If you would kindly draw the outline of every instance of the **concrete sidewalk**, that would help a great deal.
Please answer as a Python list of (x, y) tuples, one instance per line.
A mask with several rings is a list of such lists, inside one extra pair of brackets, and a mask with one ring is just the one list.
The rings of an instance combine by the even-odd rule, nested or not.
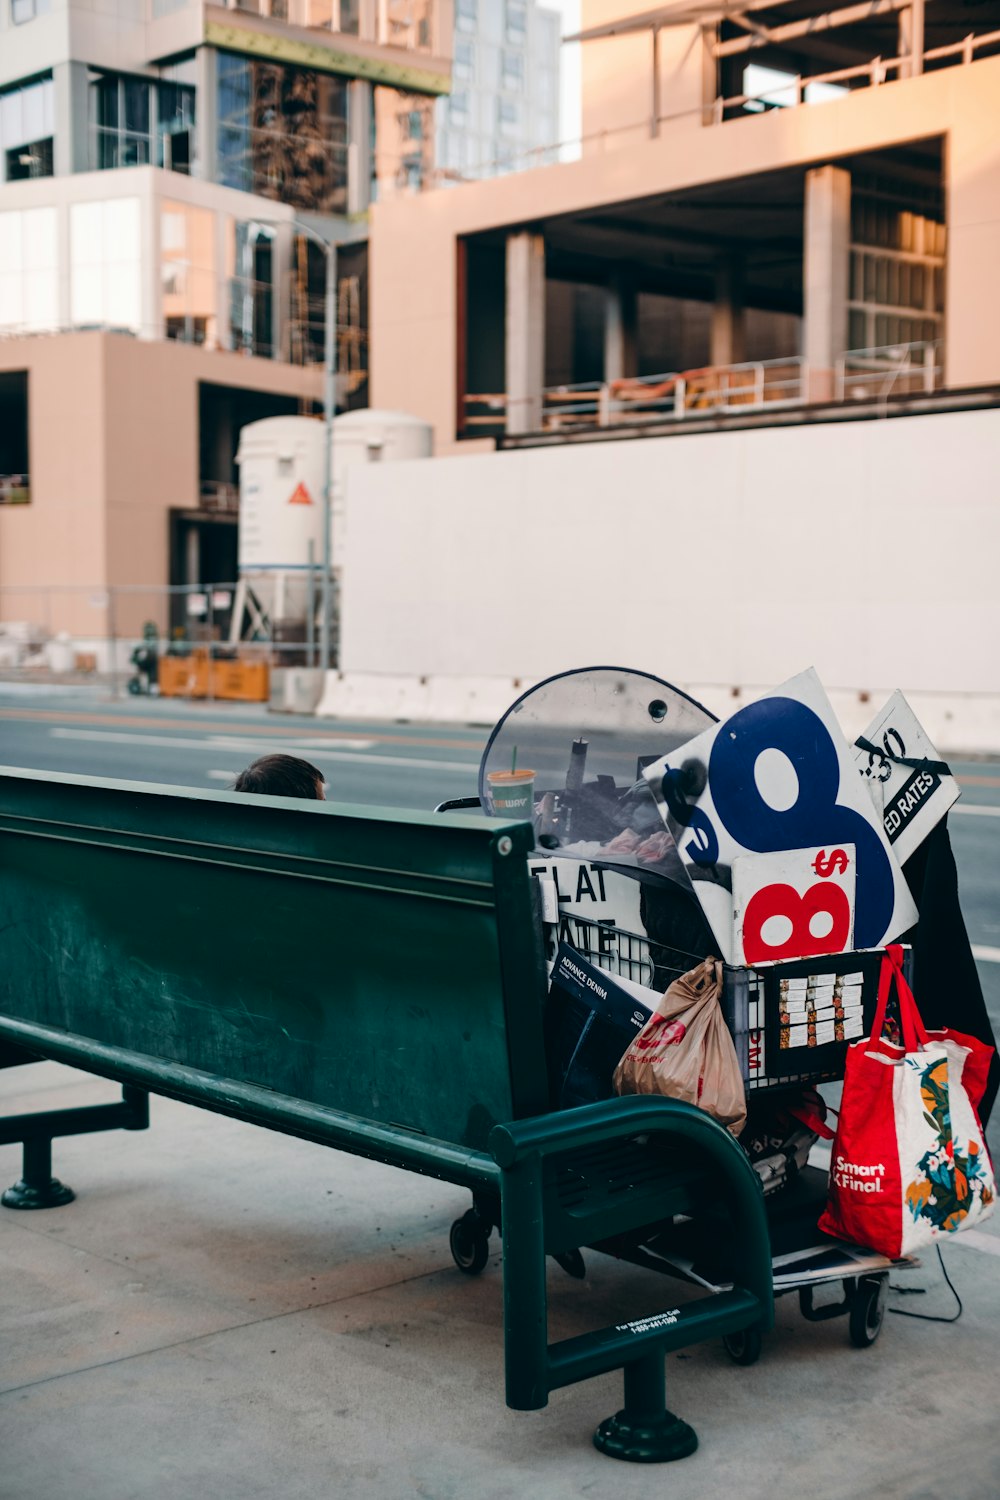
[[(757, 1367), (738, 1369), (714, 1343), (669, 1358), (667, 1403), (697, 1429), (702, 1446), (691, 1459), (655, 1469), (616, 1463), (591, 1448), (593, 1427), (622, 1404), (620, 1374), (557, 1392), (544, 1412), (514, 1414), (504, 1406), (499, 1252), (478, 1281), (461, 1275), (450, 1262), (447, 1226), (468, 1204), (463, 1191), (155, 1098), (150, 1131), (72, 1138), (54, 1144), (54, 1172), (77, 1191), (76, 1203), (40, 1214), (0, 1210), (0, 1497), (4, 1500), (409, 1500), (572, 1500), (585, 1496), (639, 1497), (843, 1500), (982, 1500), (1000, 1493), (1000, 1239), (996, 1220), (944, 1254), (967, 1311), (955, 1327), (889, 1316), (879, 1341), (867, 1352), (849, 1347), (845, 1319), (809, 1326), (787, 1296)], [(685, 1294), (667, 1279), (590, 1254), (585, 1283), (550, 1270), (550, 1338), (672, 1306)], [(117, 1097), (111, 1085), (47, 1062), (0, 1072), (0, 1114), (96, 1102)], [(932, 1252), (904, 1284), (927, 1286), (927, 1296), (889, 1298), (912, 1311), (950, 1313), (953, 1305)], [(0, 1187), (20, 1176), (20, 1147), (0, 1147)]]

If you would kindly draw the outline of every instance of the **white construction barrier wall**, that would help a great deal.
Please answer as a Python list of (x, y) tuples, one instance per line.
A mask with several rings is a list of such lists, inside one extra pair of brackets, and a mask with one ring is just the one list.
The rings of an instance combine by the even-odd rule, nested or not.
[(341, 672), (329, 676), (320, 713), (491, 721), (530, 683), (570, 667), (601, 663), (646, 669), (688, 689), (717, 713), (813, 664), (828, 688), (847, 731), (861, 730), (892, 688), (901, 686), (941, 749), (1000, 750), (1000, 410), (563, 446), (358, 467), (347, 478), (348, 540), (343, 573)]

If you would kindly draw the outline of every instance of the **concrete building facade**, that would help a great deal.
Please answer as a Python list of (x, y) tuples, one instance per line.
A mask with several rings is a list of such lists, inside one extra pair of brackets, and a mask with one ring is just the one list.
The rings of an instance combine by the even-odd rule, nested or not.
[(96, 0), (0, 0), (0, 619), (21, 618), (29, 608), (22, 590), (44, 585), (79, 589), (46, 603), (47, 627), (100, 636), (109, 624), (101, 590), (117, 584), (231, 581), (236, 571), (235, 457), (240, 425), (261, 416), (317, 412), (322, 396), (326, 256), (317, 239), (337, 245), (337, 402), (341, 409), (368, 402), (368, 210), (371, 203), (426, 177), (433, 153), (433, 100), (450, 87), (451, 0), (124, 0), (110, 8)]
[(1000, 246), (1000, 149), (994, 104), (1000, 73), (1000, 6), (969, 10), (946, 0), (880, 6), (874, 20), (849, 4), (755, 6), (753, 30), (734, 23), (723, 6), (667, 7), (633, 16), (621, 0), (584, 5), (584, 154), (580, 160), (458, 188), (441, 199), (387, 202), (373, 210), (372, 335), (382, 353), (371, 396), (376, 405), (407, 405), (435, 425), (440, 452), (465, 442), (642, 422), (970, 388), (1000, 381), (1000, 307), (991, 286)]

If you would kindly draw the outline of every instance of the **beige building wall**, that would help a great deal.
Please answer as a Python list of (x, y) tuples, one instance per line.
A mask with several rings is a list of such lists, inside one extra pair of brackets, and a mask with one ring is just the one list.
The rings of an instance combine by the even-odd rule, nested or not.
[[(204, 382), (318, 401), (322, 399), (322, 372), (170, 342), (145, 342), (113, 334), (78, 333), (0, 342), (0, 370), (28, 371), (30, 505), (0, 507), (0, 585), (31, 585), (29, 593), (0, 592), (0, 619), (25, 619), (78, 636), (104, 635), (109, 622), (101, 591), (112, 585), (165, 584), (169, 576), (169, 511), (197, 508), (199, 500), (199, 382)], [(145, 618), (156, 617), (150, 597), (118, 601), (115, 625), (121, 632), (137, 632)], [(53, 585), (75, 585), (72, 593), (45, 592)]]
[(528, 227), (542, 218), (801, 164), (820, 164), (934, 135), (944, 137), (949, 245), (946, 293), (946, 384), (957, 387), (1000, 381), (1000, 301), (994, 285), (1000, 258), (1000, 133), (997, 129), (1000, 57), (852, 93), (851, 97), (704, 127), (694, 120), (672, 123), (659, 137), (564, 164), (437, 193), (378, 204), (372, 211), (371, 280), (372, 406), (409, 410), (434, 425), (437, 453), (455, 448), (457, 309), (456, 239), (494, 227)]
[[(45, 626), (54, 633), (63, 630), (87, 634), (104, 629), (105, 609), (89, 603), (89, 592), (59, 593), (58, 587), (86, 582), (100, 587), (106, 578), (105, 473), (105, 336), (83, 332), (73, 337), (0, 342), (0, 371), (28, 371), (29, 475), (33, 492), (31, 504), (0, 507), (0, 618)], [(51, 595), (44, 586), (56, 586)]]
[[(648, 29), (581, 43), (582, 126), (583, 150), (587, 156), (636, 144), (657, 133), (653, 126), (654, 116), (699, 115), (704, 103), (703, 92), (708, 88), (704, 47), (700, 30), (691, 26), (675, 26), (659, 30), (656, 45), (657, 68), (653, 70), (654, 50), (652, 30)], [(649, 8), (627, 0), (583, 0), (581, 7), (581, 30), (602, 26)], [(714, 85), (714, 61), (709, 58), (709, 71)]]

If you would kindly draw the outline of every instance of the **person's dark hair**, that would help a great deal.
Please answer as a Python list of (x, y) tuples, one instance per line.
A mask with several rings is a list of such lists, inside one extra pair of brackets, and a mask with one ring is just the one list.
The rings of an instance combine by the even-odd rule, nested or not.
[(285, 754), (269, 754), (255, 760), (237, 776), (232, 790), (241, 793), (290, 797), (323, 801), (324, 776), (316, 767), (307, 761)]

